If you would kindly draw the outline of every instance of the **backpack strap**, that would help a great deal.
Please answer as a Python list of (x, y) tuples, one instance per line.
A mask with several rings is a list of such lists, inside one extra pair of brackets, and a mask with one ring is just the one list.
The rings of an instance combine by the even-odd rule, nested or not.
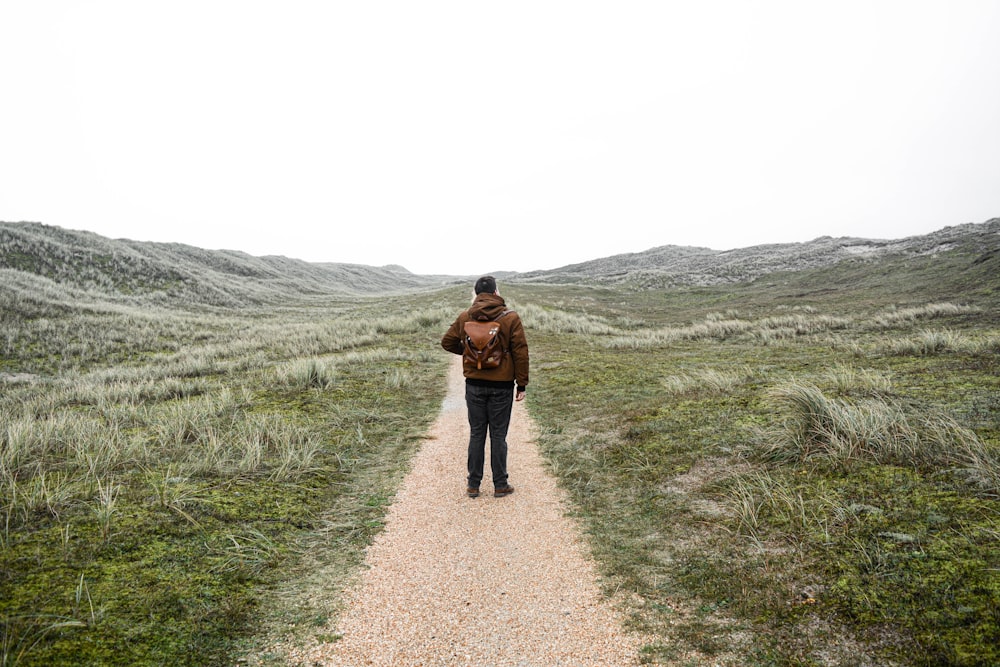
[(483, 320), (473, 319), (470, 317), (469, 321), (476, 322), (498, 322), (500, 319), (514, 311), (506, 309), (493, 320)]

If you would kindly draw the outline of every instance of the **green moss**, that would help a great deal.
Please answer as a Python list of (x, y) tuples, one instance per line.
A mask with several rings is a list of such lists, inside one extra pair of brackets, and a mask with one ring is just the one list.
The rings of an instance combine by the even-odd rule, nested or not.
[[(997, 502), (949, 471), (925, 466), (879, 466), (869, 459), (761, 461), (752, 452), (783, 418), (769, 391), (790, 380), (822, 384), (832, 366), (860, 366), (890, 375), (892, 400), (912, 411), (937, 411), (967, 421), (983, 442), (998, 443), (996, 351), (909, 355), (882, 353), (895, 339), (917, 333), (927, 322), (876, 325), (872, 318), (892, 305), (952, 300), (980, 307), (933, 323), (981, 337), (997, 336), (995, 272), (951, 254), (897, 263), (873, 274), (864, 262), (734, 286), (632, 291), (600, 287), (510, 286), (504, 293), (512, 303), (537, 304), (621, 331), (692, 326), (731, 308), (750, 328), (628, 349), (608, 346), (610, 336), (527, 325), (533, 364), (528, 408), (541, 426), (540, 445), (584, 524), (609, 592), (629, 591), (632, 624), (650, 634), (647, 658), (675, 659), (689, 649), (724, 655), (734, 646), (754, 664), (819, 664), (821, 655), (851, 655), (851, 650), (908, 664), (987, 664), (997, 661)], [(422, 433), (438, 411), (449, 359), (437, 345), (449, 315), (469, 302), (465, 287), (399, 299), (393, 306), (415, 316), (359, 326), (359, 317), (384, 318), (385, 300), (344, 300), (328, 305), (291, 304), (244, 313), (149, 312), (139, 319), (118, 310), (41, 307), (17, 318), (18, 346), (4, 363), (23, 370), (110, 369), (116, 377), (168, 380), (187, 374), (212, 376), (194, 392), (208, 402), (224, 389), (250, 393), (220, 415), (204, 409), (209, 425), (226, 434), (234, 415), (266, 415), (304, 430), (320, 444), (312, 465), (289, 480), (273, 479), (274, 458), (246, 473), (210, 469), (178, 479), (178, 452), (145, 452), (142, 467), (126, 455), (100, 471), (122, 489), (106, 535), (97, 521), (94, 489), (50, 511), (17, 511), (0, 545), (0, 617), (8, 644), (32, 645), (19, 664), (226, 664), (267, 640), (263, 628), (291, 625), (309, 634), (336, 614), (336, 608), (289, 604), (279, 592), (307, 585), (312, 557), (338, 566), (343, 576), (358, 567)], [(131, 444), (161, 442), (150, 432), (157, 399), (182, 404), (183, 395), (145, 396), (137, 406), (46, 402), (49, 384), (0, 397), (2, 407), (42, 415), (61, 410), (120, 416)], [(337, 361), (334, 383), (315, 388), (287, 387), (276, 380), (276, 365), (320, 357)], [(759, 320), (791, 313), (841, 317), (840, 324), (765, 337)], [(668, 385), (668, 377), (731, 371), (736, 380), (713, 387)], [(754, 517), (739, 518), (740, 488), (754, 492)], [(86, 464), (52, 461), (57, 471), (86, 471)], [(356, 333), (334, 341), (341, 328)], [(177, 360), (176, 376), (163, 368)]]
[[(634, 591), (644, 602), (633, 611), (633, 621), (642, 631), (671, 638), (646, 647), (651, 660), (690, 648), (709, 654), (727, 652), (741, 630), (748, 630), (757, 664), (820, 664), (819, 655), (868, 656), (910, 664), (991, 664), (997, 661), (998, 556), (996, 499), (983, 496), (957, 476), (939, 468), (883, 466), (863, 461), (836, 463), (813, 461), (763, 465), (747, 455), (782, 417), (770, 395), (771, 388), (792, 381), (822, 382), (836, 365), (874, 369), (891, 377), (891, 399), (916, 415), (934, 413), (976, 416), (973, 425), (983, 442), (995, 441), (999, 424), (991, 396), (998, 390), (996, 354), (902, 357), (858, 354), (926, 324), (913, 322), (886, 333), (872, 331), (864, 313), (884, 310), (892, 291), (849, 288), (846, 293), (814, 291), (808, 302), (817, 315), (830, 314), (854, 321), (835, 334), (804, 334), (763, 346), (751, 333), (719, 339), (687, 340), (633, 350), (607, 349), (597, 337), (563, 333), (532, 336), (534, 368), (530, 409), (542, 427), (541, 446), (579, 508), (610, 589)], [(727, 303), (722, 290), (701, 289), (631, 294), (593, 292), (544, 294), (524, 288), (518, 299), (558, 300), (563, 308), (598, 315), (632, 316), (649, 326), (684, 326)], [(782, 290), (762, 284), (730, 288), (742, 318), (764, 318), (782, 312)], [(680, 392), (663, 380), (675, 375), (697, 377), (700, 370), (746, 369), (737, 381), (716, 390), (694, 385)], [(760, 474), (755, 502), (756, 537), (749, 536), (737, 518), (737, 488)], [(961, 326), (982, 336), (996, 335), (986, 307), (978, 314), (962, 314), (940, 326)], [(830, 271), (788, 277), (823, 284)], [(679, 616), (670, 612), (680, 604), (688, 611)]]
[(831, 601), (860, 627), (878, 628), (890, 623), (918, 642), (926, 653), (916, 664), (988, 664), (1000, 660), (1000, 626), (995, 612), (1000, 595), (1000, 578), (996, 575), (1000, 559), (996, 547), (996, 518), (1000, 508), (994, 501), (983, 501), (941, 486), (915, 472), (893, 468), (869, 468), (841, 481), (841, 493), (849, 500), (880, 509), (844, 524), (834, 535), (834, 543), (815, 547), (818, 556), (824, 556), (834, 585), (831, 590)]
[[(357, 567), (363, 549), (381, 526), (381, 519), (421, 435), (436, 414), (443, 394), (446, 355), (419, 355), (408, 350), (426, 346), (439, 333), (428, 328), (395, 333), (384, 342), (401, 354), (355, 358), (338, 366), (343, 380), (328, 390), (301, 390), (270, 385), (272, 375), (251, 365), (227, 365), (199, 390), (205, 407), (196, 409), (166, 391), (159, 406), (147, 395), (142, 408), (98, 399), (85, 406), (74, 399), (50, 408), (43, 393), (47, 387), (24, 387), (15, 400), (44, 405), (40, 414), (86, 415), (102, 427), (125, 419), (129, 443), (145, 443), (141, 462), (119, 455), (101, 474), (104, 485), (119, 488), (106, 533), (99, 522), (97, 490), (84, 458), (57, 459), (73, 448), (59, 446), (21, 475), (33, 476), (49, 468), (74, 476), (77, 501), (60, 504), (56, 513), (14, 511), (0, 545), (0, 645), (25, 647), (18, 665), (83, 664), (93, 665), (232, 664), (240, 653), (264, 641), (271, 620), (287, 629), (282, 606), (271, 592), (300, 577), (307, 545), (315, 544), (317, 529), (325, 530), (326, 548), (342, 550), (344, 567)], [(157, 451), (156, 415), (168, 406), (200, 420), (181, 446), (191, 447), (208, 433), (215, 433), (224, 448), (237, 416), (262, 414), (305, 431), (318, 446), (308, 467), (285, 480), (272, 477), (280, 452), (270, 445), (261, 466), (240, 474), (223, 465), (185, 474), (183, 452)], [(137, 383), (163, 377), (156, 355), (141, 355), (118, 367), (118, 353), (100, 359), (123, 378), (135, 377)], [(199, 329), (186, 342), (191, 356), (204, 352), (209, 367), (226, 357), (226, 348)], [(262, 349), (283, 361), (281, 332), (263, 323)], [(291, 311), (282, 315), (312, 319), (316, 314)], [(329, 511), (337, 507), (336, 529), (330, 527)], [(20, 403), (0, 403), (20, 414)], [(391, 374), (399, 368), (407, 372), (403, 381)], [(222, 400), (224, 389), (240, 398)], [(4, 508), (11, 501), (2, 486)], [(315, 614), (303, 621), (314, 627)], [(19, 489), (30, 488), (23, 477)], [(0, 400), (15, 401), (11, 393)]]

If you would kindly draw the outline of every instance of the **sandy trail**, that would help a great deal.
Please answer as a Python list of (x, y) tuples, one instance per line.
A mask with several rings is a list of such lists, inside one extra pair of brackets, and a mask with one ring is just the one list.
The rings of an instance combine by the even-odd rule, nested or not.
[(468, 434), (460, 360), (456, 359), (449, 376), (449, 391), (439, 415), (387, 515), (387, 524), (367, 552), (367, 569), (348, 597), (347, 609), (331, 632), (340, 637), (337, 641), (313, 646), (295, 656), (305, 665), (465, 666), (612, 667), (638, 664), (636, 638), (623, 632), (621, 615), (598, 592), (596, 572), (572, 520), (565, 516), (566, 498), (543, 468), (535, 442), (534, 426), (523, 405), (516, 402), (508, 439), (510, 483), (517, 489), (513, 496), (493, 498), (488, 455), (482, 495), (475, 500), (465, 497), (465, 456)]

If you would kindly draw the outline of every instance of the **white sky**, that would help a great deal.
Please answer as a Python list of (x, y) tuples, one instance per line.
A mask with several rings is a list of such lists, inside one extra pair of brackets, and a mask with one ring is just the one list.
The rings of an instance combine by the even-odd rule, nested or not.
[(845, 235), (892, 239), (1000, 215), (1000, 0), (786, 2), (733, 0), (635, 2), (305, 1), (0, 0), (0, 221), (29, 220), (138, 240), (167, 241), (324, 261), (402, 265), (417, 273), (476, 274), (489, 271), (542, 269), (668, 244), (729, 248)]

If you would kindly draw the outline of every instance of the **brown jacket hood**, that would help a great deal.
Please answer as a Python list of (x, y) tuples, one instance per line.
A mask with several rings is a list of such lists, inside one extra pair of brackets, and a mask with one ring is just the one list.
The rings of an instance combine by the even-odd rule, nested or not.
[(482, 321), (492, 321), (498, 318), (507, 308), (504, 299), (496, 294), (490, 294), (484, 293), (476, 296), (475, 300), (468, 310), (469, 318), (473, 320)]

